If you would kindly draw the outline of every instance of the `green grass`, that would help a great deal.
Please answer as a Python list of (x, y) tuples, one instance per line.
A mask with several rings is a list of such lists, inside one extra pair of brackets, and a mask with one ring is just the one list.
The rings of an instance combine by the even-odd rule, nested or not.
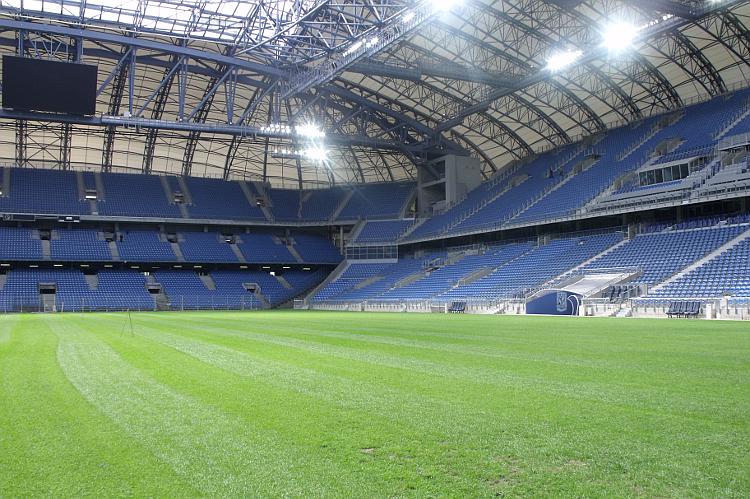
[(744, 323), (688, 321), (301, 312), (203, 313), (133, 313), (134, 336), (128, 333), (124, 314), (0, 316), (0, 497), (68, 496), (223, 496), (381, 497), (386, 496), (637, 496), (750, 497), (750, 327)]

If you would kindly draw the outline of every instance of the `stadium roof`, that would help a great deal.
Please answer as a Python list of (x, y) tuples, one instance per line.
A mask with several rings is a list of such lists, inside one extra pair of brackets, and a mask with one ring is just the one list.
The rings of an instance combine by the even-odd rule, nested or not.
[[(84, 118), (36, 115), (0, 110), (0, 148), (3, 163), (26, 166), (182, 173), (201, 176), (260, 179), (287, 186), (404, 179), (414, 177), (416, 162), (451, 150), (478, 156), (487, 175), (516, 158), (573, 141), (580, 137), (746, 85), (750, 68), (750, 7), (746, 1), (678, 1), (477, 0), (417, 2), (401, 0), (265, 0), (258, 2), (227, 0), (0, 0), (0, 53), (95, 63), (100, 67), (97, 116)], [(329, 161), (311, 161), (300, 152), (320, 144), (294, 130), (305, 123), (322, 127)], [(612, 26), (621, 27), (618, 40), (627, 46), (615, 50), (602, 44)], [(551, 71), (560, 53), (570, 60)]]

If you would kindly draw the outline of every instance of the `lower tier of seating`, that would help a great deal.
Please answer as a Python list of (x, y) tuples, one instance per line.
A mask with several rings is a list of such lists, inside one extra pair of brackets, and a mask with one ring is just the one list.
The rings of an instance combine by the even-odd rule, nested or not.
[(266, 270), (214, 270), (209, 272), (181, 269), (158, 270), (152, 273), (131, 269), (102, 269), (97, 271), (67, 268), (54, 268), (43, 269), (33, 266), (4, 269), (0, 273), (0, 312), (41, 311), (73, 312), (84, 311), (129, 310), (258, 309), (275, 307), (296, 297), (320, 283), (325, 276), (325, 270), (308, 268), (286, 269), (282, 272)]
[[(271, 260), (263, 264), (238, 263), (228, 270), (224, 264), (198, 265), (179, 262), (142, 264), (63, 263), (0, 260), (0, 311), (41, 310), (73, 311), (86, 310), (254, 309), (276, 307), (325, 282), (308, 299), (309, 303), (425, 302), (482, 304), (524, 300), (545, 288), (581, 287), (581, 281), (596, 284), (582, 292), (585, 298), (654, 300), (658, 302), (727, 300), (733, 303), (750, 302), (750, 223), (747, 216), (705, 218), (641, 228), (638, 234), (627, 236), (625, 231), (615, 230), (583, 235), (541, 236), (533, 240), (476, 245), (456, 248), (420, 249), (397, 260), (377, 261), (346, 260), (328, 279), (326, 268), (332, 268), (334, 261), (317, 270), (306, 264)], [(103, 245), (99, 238), (72, 239), (64, 234), (49, 234), (53, 239), (41, 241), (39, 230), (17, 229), (7, 232), (6, 242), (31, 241), (37, 258), (45, 253), (43, 242), (58, 244), (72, 240), (98, 247)], [(306, 237), (268, 237), (269, 255), (273, 254), (270, 244), (296, 258), (305, 253), (300, 247), (315, 247)], [(233, 244), (218, 236), (189, 237), (194, 245)], [(169, 247), (181, 243), (165, 241), (151, 233), (155, 242)], [(242, 234), (243, 245), (252, 245), (252, 237)]]
[[(607, 286), (628, 288), (627, 296), (664, 299), (715, 299), (726, 297), (733, 299), (750, 299), (750, 227), (747, 217), (727, 217), (685, 222), (648, 229), (630, 238), (617, 231), (584, 236), (478, 246), (415, 254), (401, 258), (398, 262), (366, 262), (350, 261), (335, 279), (331, 279), (308, 300), (313, 303), (401, 302), (426, 301), (448, 304), (455, 302), (485, 303), (527, 299), (540, 289), (572, 286), (574, 276), (597, 275), (603, 287), (591, 287), (591, 297), (606, 297)], [(610, 283), (608, 275), (616, 278)]]

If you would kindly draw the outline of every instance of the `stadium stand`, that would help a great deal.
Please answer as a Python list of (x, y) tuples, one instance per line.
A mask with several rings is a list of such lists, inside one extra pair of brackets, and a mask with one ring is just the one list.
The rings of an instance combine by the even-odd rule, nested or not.
[[(93, 288), (80, 270), (64, 269), (45, 270), (47, 269), (11, 269), (7, 274), (7, 279), (0, 293), (0, 304), (6, 311), (29, 310), (46, 310), (44, 296), (51, 297), (47, 307), (59, 311), (122, 310), (126, 309), (139, 310), (153, 310), (155, 305), (145, 286), (145, 277), (138, 272), (127, 270), (102, 270), (96, 276), (97, 283)], [(39, 293), (42, 286), (47, 286), (56, 291), (46, 295)]]
[(282, 237), (269, 232), (259, 232), (245, 233), (238, 236), (238, 245), (246, 261), (252, 263), (299, 263), (290, 252)]
[(128, 261), (153, 262), (166, 262), (177, 261), (177, 257), (170, 243), (164, 239), (162, 234), (153, 230), (127, 230), (117, 235), (116, 244), (121, 261)]
[(255, 205), (250, 203), (238, 182), (228, 182), (216, 179), (209, 179), (190, 177), (185, 177), (185, 183), (188, 187), (191, 202), (188, 208), (191, 218), (229, 220), (266, 220), (263, 212)]
[(382, 221), (376, 220), (367, 221), (358, 233), (352, 242), (357, 243), (389, 242), (391, 243), (397, 240), (414, 222), (414, 220), (386, 220)]
[(292, 234), (293, 247), (305, 263), (330, 264), (337, 264), (341, 261), (342, 257), (338, 249), (327, 238), (317, 235), (296, 232)]
[(327, 284), (316, 292), (312, 299), (316, 301), (325, 301), (334, 298), (343, 293), (356, 287), (365, 281), (379, 275), (393, 264), (386, 263), (353, 263), (348, 265), (340, 276)]
[(651, 291), (647, 296), (654, 298), (720, 298), (726, 295), (736, 298), (750, 298), (750, 239), (745, 239), (716, 256), (664, 286)]
[(177, 310), (210, 309), (256, 309), (263, 308), (263, 301), (258, 295), (242, 285), (258, 281), (254, 273), (244, 271), (231, 273), (237, 277), (230, 286), (216, 273), (212, 274), (204, 273), (200, 275), (195, 272), (187, 271), (159, 271), (154, 274), (155, 279), (163, 286), (170, 308)]
[(645, 163), (652, 147), (662, 140), (661, 134), (650, 132), (656, 125), (655, 120), (651, 119), (635, 128), (625, 127), (610, 132), (601, 142), (597, 143), (590, 155), (594, 163), (579, 173), (569, 172), (567, 177), (541, 199), (513, 219), (514, 223), (537, 221), (568, 215), (578, 208), (582, 207), (612, 184), (615, 179), (627, 172), (631, 171)]
[(246, 270), (233, 271), (219, 270), (199, 274), (191, 271), (169, 271), (157, 271), (154, 278), (163, 285), (172, 309), (255, 309), (279, 305), (318, 283), (322, 276), (321, 271), (305, 272), (305, 279), (298, 278), (296, 271), (289, 271), (284, 274), (291, 287), (285, 287), (278, 279), (267, 272)]
[[(723, 197), (733, 199), (750, 192), (750, 169), (744, 136), (750, 123), (747, 91), (718, 97), (671, 115), (651, 117), (581, 141), (519, 160), (480, 184), (456, 204), (425, 219), (401, 219), (415, 194), (415, 183), (404, 181), (306, 190), (278, 189), (266, 184), (189, 177), (59, 171), (11, 167), (3, 168), (0, 211), (7, 213), (93, 217), (78, 229), (69, 218), (65, 227), (40, 228), (31, 220), (0, 228), (0, 262), (65, 262), (161, 264), (187, 263), (202, 266), (200, 275), (186, 269), (157, 269), (165, 283), (125, 268), (93, 269), (85, 275), (78, 270), (5, 268), (3, 282), (39, 301), (39, 281), (62, 271), (56, 302), (73, 307), (116, 307), (118, 300), (103, 301), (106, 294), (118, 294), (117, 279), (137, 298), (118, 302), (124, 307), (157, 307), (164, 298), (150, 295), (144, 284), (162, 285), (164, 295), (195, 296), (184, 308), (221, 307), (254, 308), (276, 306), (325, 279), (327, 270), (343, 261), (329, 234), (337, 223), (355, 227), (348, 237), (354, 246), (402, 245), (429, 240), (544, 224), (614, 210), (641, 210), (650, 205), (678, 205)], [(728, 298), (736, 303), (749, 300), (745, 268), (732, 262), (746, 257), (747, 245), (736, 240), (746, 230), (747, 218), (721, 216), (642, 226), (628, 240), (618, 231), (585, 236), (563, 234), (515, 243), (480, 243), (467, 248), (408, 248), (397, 262), (343, 262), (342, 270), (309, 298), (312, 303), (400, 302), (433, 301), (445, 304), (521, 299), (540, 288), (558, 283), (571, 272), (595, 272), (607, 269), (639, 268), (638, 275), (607, 289), (612, 304), (632, 297), (663, 302)], [(685, 159), (691, 163), (678, 180), (659, 176), (656, 182), (643, 172), (654, 166)], [(177, 229), (139, 224), (135, 220), (147, 218), (179, 225)], [(730, 137), (731, 152), (716, 150), (722, 137)], [(260, 291), (249, 292), (244, 285), (253, 276)], [(220, 268), (239, 264), (265, 268), (260, 270)], [(323, 266), (310, 272), (297, 269), (304, 265)], [(116, 227), (85, 227), (116, 221)], [(270, 276), (271, 267), (289, 277)], [(192, 230), (185, 222), (201, 223)]]
[(670, 152), (658, 158), (657, 162), (662, 163), (686, 157), (702, 155), (715, 144), (717, 135), (723, 131), (734, 132), (726, 129), (738, 119), (736, 118), (747, 110), (748, 93), (744, 91), (726, 96), (720, 96), (703, 103), (688, 107), (683, 112), (683, 117), (669, 128), (669, 135), (680, 140), (680, 145)]
[[(614, 245), (623, 238), (618, 232), (587, 237), (558, 239), (543, 245), (534, 246), (519, 256), (495, 268), (493, 272), (469, 284), (460, 285), (441, 295), (441, 299), (452, 300), (466, 298), (466, 301), (522, 297), (531, 293), (548, 281), (560, 275)], [(507, 248), (515, 254), (522, 252), (524, 247)]]
[(105, 192), (105, 199), (97, 203), (100, 214), (107, 216), (132, 217), (174, 218), (182, 218), (181, 212), (178, 207), (167, 200), (165, 192), (159, 177), (128, 174), (106, 173), (102, 175)]
[(640, 234), (613, 251), (593, 261), (583, 269), (588, 270), (606, 268), (639, 266), (643, 271), (641, 277), (631, 284), (644, 284), (651, 285), (659, 283), (742, 233), (745, 227), (735, 225), (692, 229), (669, 230), (665, 232)]
[(237, 255), (233, 250), (230, 245), (222, 235), (216, 232), (189, 232), (185, 231), (179, 233), (180, 240), (179, 245), (185, 261), (191, 262), (214, 263), (235, 263), (239, 262)]
[(552, 240), (549, 244), (537, 246), (524, 242), (492, 246), (475, 254), (459, 252), (449, 256), (434, 252), (422, 257), (402, 259), (398, 263), (384, 266), (354, 263), (338, 278), (316, 293), (312, 300), (323, 301), (405, 300), (478, 301), (495, 300), (523, 295), (619, 242), (623, 237), (618, 232), (587, 237)]
[(681, 277), (649, 294), (646, 298), (715, 298), (727, 295), (738, 298), (750, 298), (750, 270), (747, 266), (750, 236), (746, 216), (726, 219), (710, 218), (688, 221), (668, 226), (657, 225), (630, 239), (623, 239), (623, 233), (613, 232), (589, 236), (554, 239), (545, 244), (513, 243), (468, 250), (449, 250), (448, 254), (432, 253), (423, 256), (402, 258), (396, 263), (352, 263), (335, 279), (329, 282), (312, 297), (312, 302), (343, 302), (428, 300), (445, 303), (525, 298), (545, 285), (552, 285), (572, 270), (589, 274), (614, 269), (638, 269), (637, 274), (625, 286), (613, 287), (609, 296), (614, 300), (615, 290), (629, 293), (640, 285), (653, 286), (673, 277), (679, 272), (729, 243), (733, 245)]
[(10, 188), (8, 192), (3, 192), (0, 198), (0, 212), (11, 213), (59, 214), (81, 215), (89, 213), (89, 205), (79, 199), (75, 174), (71, 172), (24, 168), (1, 168), (10, 177)]
[[(682, 158), (713, 157), (719, 135), (745, 133), (750, 122), (747, 90), (685, 108), (678, 119), (656, 117), (615, 129), (587, 141), (564, 146), (517, 163), (514, 167), (486, 181), (445, 212), (420, 221), (405, 241), (499, 229), (508, 226), (538, 223), (575, 215), (581, 211), (625, 207), (646, 201), (670, 201), (678, 203), (686, 197), (729, 195), (750, 190), (750, 174), (746, 160), (732, 165), (712, 164), (710, 171), (694, 172), (687, 179), (671, 180), (647, 187), (627, 182), (623, 187), (611, 188), (615, 181), (647, 164), (657, 165)], [(266, 222), (266, 213), (253, 202), (257, 194), (251, 182), (243, 189), (240, 182), (201, 178), (110, 173), (101, 173), (102, 191), (95, 203), (99, 215), (110, 217), (145, 217), (165, 219), (238, 220)], [(363, 219), (392, 219), (400, 217), (416, 189), (413, 181), (303, 190), (264, 188), (269, 215), (278, 223), (332, 223), (352, 222)], [(74, 173), (24, 168), (4, 168), (10, 172), (10, 187), (0, 198), (0, 212), (90, 215), (90, 204), (81, 198)], [(97, 183), (93, 174), (86, 172), (82, 180), (83, 189), (97, 189)], [(172, 197), (178, 192), (183, 196), (179, 204)], [(361, 242), (366, 241), (370, 229), (366, 229)], [(604, 194), (597, 203), (590, 204)]]
[(408, 201), (414, 196), (415, 184), (411, 182), (399, 182), (397, 183), (382, 183), (358, 186), (353, 189), (353, 194), (337, 218), (338, 221), (362, 219), (367, 218), (395, 218), (401, 216)]
[[(101, 233), (93, 230), (77, 229), (58, 229), (53, 231), (50, 241), (51, 252), (50, 259), (56, 261), (78, 261), (82, 262), (107, 261), (112, 261), (112, 256), (107, 241), (105, 241)], [(6, 230), (0, 229), (0, 234)]]
[(332, 188), (330, 189), (324, 189), (310, 190), (302, 194), (300, 199), (301, 204), (300, 217), (301, 221), (328, 221), (333, 215), (336, 209), (342, 202), (347, 194), (346, 190), (339, 188)]
[(488, 181), (473, 190), (460, 202), (445, 213), (433, 217), (419, 225), (405, 240), (416, 240), (422, 237), (443, 234), (447, 232), (457, 232), (495, 228), (518, 212), (520, 208), (529, 204), (560, 182), (566, 166), (575, 160), (580, 154), (576, 146), (569, 146), (539, 156), (510, 175)]
[(300, 206), (300, 193), (298, 190), (276, 189), (270, 190), (270, 196), (272, 204), (271, 207), (275, 220), (280, 221), (295, 221), (299, 220)]
[(26, 228), (8, 227), (4, 227), (0, 229), (0, 259), (7, 260), (29, 260), (34, 261), (43, 259), (42, 245), (38, 235), (38, 231)]

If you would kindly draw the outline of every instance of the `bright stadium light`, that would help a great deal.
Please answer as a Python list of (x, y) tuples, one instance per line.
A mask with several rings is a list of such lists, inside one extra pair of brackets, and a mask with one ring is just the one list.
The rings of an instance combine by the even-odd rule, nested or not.
[(345, 55), (349, 55), (355, 52), (360, 49), (363, 43), (361, 39), (350, 46), (344, 53)]
[(303, 125), (299, 125), (295, 127), (295, 133), (300, 136), (306, 138), (314, 139), (315, 138), (321, 138), (325, 136), (325, 132), (319, 126), (312, 124), (305, 124)]
[(309, 160), (320, 162), (323, 162), (327, 160), (327, 152), (325, 149), (318, 147), (312, 147), (314, 148), (309, 148), (302, 151), (303, 157)]
[(459, 3), (459, 0), (434, 0), (432, 3), (435, 10), (442, 11), (447, 11)]
[(267, 133), (282, 134), (290, 134), (292, 129), (288, 126), (280, 123), (272, 123), (265, 126), (261, 127), (261, 132)]
[(610, 52), (618, 52), (626, 49), (630, 47), (637, 36), (638, 28), (629, 23), (619, 22), (608, 26), (604, 32), (603, 37), (603, 44)]
[(547, 69), (554, 72), (558, 71), (572, 64), (582, 56), (583, 52), (580, 50), (575, 50), (573, 51), (560, 52), (552, 55), (547, 62)]

